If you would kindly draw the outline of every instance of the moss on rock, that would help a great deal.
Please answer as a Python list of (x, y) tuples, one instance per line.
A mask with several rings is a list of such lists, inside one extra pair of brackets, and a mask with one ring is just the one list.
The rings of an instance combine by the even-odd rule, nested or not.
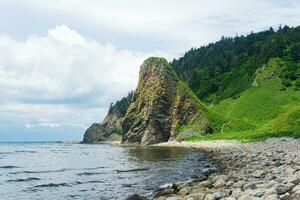
[(194, 124), (198, 126), (198, 134), (212, 132), (212, 128), (207, 118), (207, 109), (192, 92), (185, 83), (180, 80), (175, 72), (166, 59), (162, 58), (151, 57), (144, 61), (139, 74), (139, 83), (134, 95), (134, 99), (127, 112), (123, 121), (122, 127), (123, 131), (123, 142), (126, 143), (151, 144), (168, 141), (171, 138), (175, 138), (176, 137), (181, 126)]

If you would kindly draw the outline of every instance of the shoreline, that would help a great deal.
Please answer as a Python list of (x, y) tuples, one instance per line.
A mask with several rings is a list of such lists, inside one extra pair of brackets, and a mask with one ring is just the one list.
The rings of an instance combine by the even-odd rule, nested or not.
[[(174, 183), (165, 188), (154, 191), (155, 200), (282, 200), (300, 200), (300, 140), (289, 138), (272, 138), (265, 141), (250, 143), (243, 143), (236, 141), (217, 140), (213, 141), (187, 142), (179, 142), (171, 141), (148, 146), (176, 147), (191, 148), (206, 151), (208, 159), (216, 163), (216, 169), (200, 174), (189, 183), (183, 182)], [(102, 143), (113, 145), (122, 146), (131, 146), (129, 145), (123, 145), (118, 141), (106, 141)], [(147, 199), (142, 197), (134, 198), (135, 199)]]
[(184, 141), (180, 142), (174, 141), (170, 141), (156, 144), (148, 145), (128, 144), (122, 144), (121, 141), (116, 140), (112, 140), (110, 141), (105, 141), (94, 143), (80, 143), (83, 144), (105, 144), (119, 146), (123, 147), (132, 146), (153, 146), (172, 147), (177, 147), (192, 148), (204, 150), (210, 150), (228, 148), (236, 147), (244, 144), (238, 141), (228, 140), (220, 140), (208, 141), (190, 142)]
[(180, 142), (174, 141), (170, 141), (162, 143), (155, 144), (149, 146), (160, 146), (173, 147), (177, 147), (192, 148), (204, 150), (211, 150), (220, 149), (237, 147), (241, 145), (242, 145), (242, 143), (237, 141), (229, 140), (231, 141), (221, 140), (215, 140), (213, 141), (208, 141), (190, 142), (184, 141)]
[(247, 143), (243, 143), (232, 141), (207, 141), (192, 143), (194, 142), (170, 142), (153, 145), (154, 146), (171, 146), (200, 149), (208, 151), (209, 159), (214, 160), (217, 164), (217, 170), (213, 171), (209, 174), (199, 174), (196, 180), (190, 184), (182, 183), (176, 183), (156, 193), (155, 200), (248, 200), (300, 200), (300, 140), (288, 138), (274, 138), (263, 142)]

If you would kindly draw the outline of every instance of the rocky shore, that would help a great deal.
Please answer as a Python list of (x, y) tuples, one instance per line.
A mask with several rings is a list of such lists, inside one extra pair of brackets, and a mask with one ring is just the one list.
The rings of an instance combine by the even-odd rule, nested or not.
[(158, 145), (171, 146), (180, 146), (197, 148), (201, 148), (208, 150), (210, 159), (218, 163), (219, 170), (211, 170), (194, 178), (194, 182), (184, 183), (175, 183), (163, 189), (156, 191), (155, 200), (248, 200), (276, 200), (280, 199), (285, 200), (300, 200), (300, 140), (285, 138), (279, 139), (273, 139), (263, 142), (243, 144), (235, 142), (226, 142), (222, 141), (212, 142), (186, 143), (188, 142), (178, 143), (164, 143)]

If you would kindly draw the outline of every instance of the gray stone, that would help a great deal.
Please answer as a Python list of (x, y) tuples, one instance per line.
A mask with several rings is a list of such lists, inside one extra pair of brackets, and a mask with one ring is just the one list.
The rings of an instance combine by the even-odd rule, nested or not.
[(209, 181), (203, 181), (199, 183), (199, 186), (206, 187), (210, 187), (211, 186), (211, 182)]
[(233, 184), (234, 189), (235, 188), (242, 188), (244, 185), (244, 181), (239, 181)]
[(257, 188), (257, 186), (256, 186), (258, 182), (256, 181), (253, 181), (246, 183), (243, 187), (244, 190), (251, 189), (252, 189), (252, 190)]
[(164, 200), (180, 200), (180, 197), (176, 196), (172, 196), (174, 197), (168, 197)]
[(216, 182), (218, 180), (224, 180), (222, 181), (227, 182), (228, 181), (228, 177), (225, 175), (220, 175), (216, 176), (213, 180), (213, 182)]
[(193, 200), (203, 200), (205, 196), (205, 194), (201, 193), (192, 193), (194, 194), (190, 194), (188, 195), (186, 200), (190, 199)]
[(242, 196), (237, 199), (239, 200), (254, 200), (249, 196), (251, 195), (245, 194), (243, 195)]
[(281, 186), (278, 186), (275, 188), (278, 195), (281, 195), (287, 193), (290, 189), (290, 188), (285, 186), (279, 185)]
[(206, 194), (205, 198), (203, 199), (206, 200), (214, 200), (214, 198), (212, 194)]
[(213, 198), (218, 200), (219, 199), (223, 198), (227, 195), (223, 192), (219, 191), (213, 193)]
[(185, 187), (181, 189), (177, 194), (182, 195), (186, 195), (190, 193), (191, 189), (190, 187)]
[(298, 185), (294, 187), (292, 191), (293, 192), (299, 192), (300, 194), (300, 185)]
[(133, 195), (128, 197), (127, 196), (126, 200), (146, 200), (148, 199), (144, 197), (136, 194)]
[(258, 191), (254, 193), (253, 196), (256, 197), (261, 197), (265, 194), (261, 191)]
[(242, 194), (242, 192), (240, 188), (238, 188), (233, 191), (232, 192), (231, 196), (233, 196), (235, 198), (239, 198)]
[(280, 194), (279, 199), (284, 200), (290, 200), (291, 199), (291, 195), (289, 193), (285, 193), (287, 194), (281, 195)]
[(265, 175), (266, 173), (266, 172), (262, 170), (259, 170), (255, 171), (252, 175), (254, 176), (252, 177), (259, 178)]
[(225, 186), (226, 184), (226, 183), (223, 179), (219, 179), (214, 183), (214, 187), (217, 188), (221, 188)]
[(185, 183), (181, 183), (177, 185), (176, 186), (177, 190), (181, 190), (182, 188), (187, 187), (187, 184)]
[(293, 185), (298, 185), (300, 182), (300, 176), (296, 175), (294, 175), (288, 179), (288, 182), (295, 184)]

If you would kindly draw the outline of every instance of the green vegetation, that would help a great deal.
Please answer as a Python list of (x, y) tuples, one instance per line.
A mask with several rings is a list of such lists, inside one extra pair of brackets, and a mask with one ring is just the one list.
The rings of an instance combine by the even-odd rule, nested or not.
[(244, 92), (237, 98), (229, 98), (217, 104), (211, 104), (209, 107), (209, 111), (222, 114), (224, 122), (221, 126), (221, 129), (213, 134), (204, 136), (196, 135), (186, 138), (186, 140), (202, 140), (225, 139), (235, 139), (243, 141), (254, 141), (263, 140), (272, 137), (280, 137), (285, 136), (296, 137), (300, 137), (300, 91), (289, 88), (282, 90), (283, 86), (279, 77), (278, 78), (279, 69), (284, 65), (280, 59), (271, 59), (269, 63), (257, 71), (254, 85)]
[(300, 138), (300, 132), (291, 132), (293, 131), (287, 132), (253, 132), (255, 133), (251, 132), (247, 132), (239, 133), (241, 132), (222, 133), (217, 133), (207, 136), (194, 135), (194, 136), (187, 137), (183, 140), (188, 141), (194, 141), (192, 142), (200, 141), (219, 140), (237, 140), (243, 142), (252, 142), (263, 141), (269, 138), (284, 137)]
[(131, 104), (134, 94), (134, 92), (129, 92), (127, 96), (122, 98), (122, 99), (116, 102), (115, 104), (111, 103), (109, 108), (108, 115), (113, 114), (117, 115), (117, 116), (121, 117), (125, 116), (126, 113), (130, 104)]
[(224, 37), (219, 41), (199, 48), (193, 48), (184, 54), (184, 56), (178, 59), (174, 59), (171, 63), (175, 70), (182, 80), (186, 82), (189, 86), (202, 101), (208, 102), (217, 103), (225, 99), (234, 97), (245, 91), (250, 87), (257, 69), (261, 68), (264, 65), (272, 58), (280, 58), (286, 63), (285, 68), (281, 70), (280, 77), (285, 88), (293, 86), (299, 89), (300, 69), (299, 71), (300, 53), (300, 27), (292, 28), (286, 26), (275, 32), (272, 27), (269, 30), (257, 33), (252, 33), (246, 36)]
[(239, 140), (245, 142), (265, 140), (270, 137), (281, 137), (285, 136), (290, 137), (300, 138), (300, 27), (294, 28), (285, 27), (280, 29), (276, 32), (272, 29), (258, 33), (252, 33), (246, 37), (224, 38), (219, 42), (197, 49), (192, 49), (181, 58), (171, 63), (176, 71), (180, 76), (190, 87), (200, 100), (205, 102), (208, 111), (206, 114), (214, 128), (214, 133), (207, 135), (200, 135), (197, 126), (182, 126), (178, 131), (177, 135), (179, 140), (197, 141), (198, 140), (215, 140), (219, 139), (232, 140)]
[(108, 142), (109, 141), (120, 141), (122, 138), (122, 133), (113, 133), (111, 134), (107, 137)]

